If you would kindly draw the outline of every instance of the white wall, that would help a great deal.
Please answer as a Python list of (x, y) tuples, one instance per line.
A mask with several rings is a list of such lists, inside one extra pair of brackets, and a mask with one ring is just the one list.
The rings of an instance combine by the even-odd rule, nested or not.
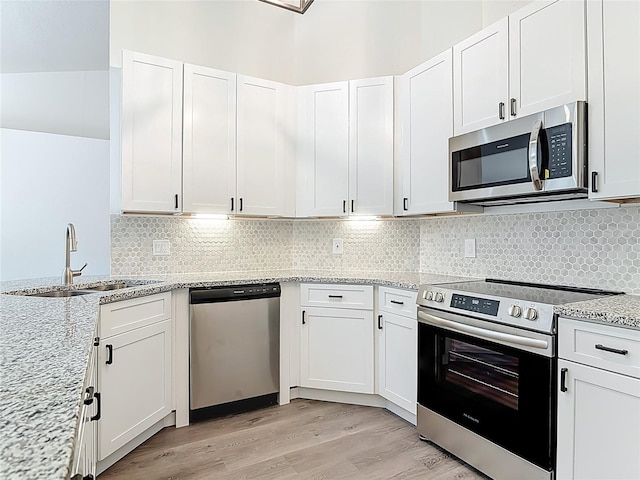
[(109, 71), (103, 71), (81, 71), (18, 73), (7, 73), (0, 76), (2, 100), (0, 107), (0, 128), (26, 130), (103, 139), (109, 139)]
[(482, 0), (482, 25), (487, 26), (509, 15), (534, 0)]
[(61, 275), (65, 265), (65, 233), (67, 223), (73, 223), (76, 228), (79, 250), (71, 255), (72, 268), (79, 268), (88, 261), (84, 274), (108, 274), (110, 270), (109, 178), (109, 142), (105, 140), (5, 129), (0, 129), (0, 178), (0, 280), (7, 280)]
[(121, 49), (127, 49), (187, 62), (289, 83), (294, 82), (293, 72), (294, 16), (299, 14), (254, 0), (180, 1), (111, 1), (111, 29), (110, 64), (114, 67), (121, 67)]
[(403, 73), (482, 28), (483, 4), (480, 0), (449, 1), (441, 0), (318, 0), (302, 15), (254, 0), (184, 1), (115, 1), (111, 2), (111, 33), (110, 64), (114, 67), (121, 67), (121, 49), (127, 49), (297, 85)]

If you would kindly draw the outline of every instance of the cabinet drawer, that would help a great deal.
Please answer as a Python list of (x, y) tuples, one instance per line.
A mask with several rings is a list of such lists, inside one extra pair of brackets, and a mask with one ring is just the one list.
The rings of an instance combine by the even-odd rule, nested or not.
[(301, 284), (301, 306), (320, 306), (329, 307), (348, 308), (369, 309), (373, 309), (373, 287), (368, 285), (349, 285), (309, 284)]
[(99, 337), (106, 338), (138, 328), (147, 325), (171, 318), (171, 291), (159, 294), (153, 295), (102, 305), (100, 312), (100, 320)]
[(558, 331), (559, 357), (592, 366), (635, 377), (640, 379), (640, 331), (626, 328), (589, 323), (583, 321), (560, 318)]
[(417, 308), (416, 303), (417, 291), (409, 291), (385, 287), (379, 287), (379, 310), (405, 316), (415, 319)]

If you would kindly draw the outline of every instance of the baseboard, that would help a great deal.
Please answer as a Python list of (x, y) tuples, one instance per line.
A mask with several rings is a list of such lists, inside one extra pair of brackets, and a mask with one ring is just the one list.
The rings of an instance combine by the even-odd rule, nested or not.
[(303, 387), (292, 387), (290, 395), (291, 399), (299, 398), (324, 401), (352, 404), (365, 406), (382, 407), (386, 407), (386, 401), (378, 395), (372, 394), (367, 394), (318, 389)]
[(395, 404), (387, 400), (386, 403), (385, 408), (401, 418), (415, 426), (417, 425), (417, 418), (416, 414), (414, 414)]

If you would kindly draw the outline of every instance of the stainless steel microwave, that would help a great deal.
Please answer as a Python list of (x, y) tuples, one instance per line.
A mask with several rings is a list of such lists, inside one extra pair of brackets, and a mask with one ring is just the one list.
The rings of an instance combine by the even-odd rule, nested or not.
[(449, 143), (449, 201), (464, 202), (487, 206), (578, 198), (586, 198), (588, 193), (587, 138), (587, 103), (579, 101), (513, 120), (477, 131), (450, 138)]

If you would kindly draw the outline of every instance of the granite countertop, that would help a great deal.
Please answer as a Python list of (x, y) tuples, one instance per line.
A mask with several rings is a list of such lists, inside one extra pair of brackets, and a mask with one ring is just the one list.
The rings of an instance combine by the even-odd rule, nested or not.
[[(307, 282), (367, 284), (417, 290), (421, 283), (446, 283), (477, 279), (436, 274), (409, 272), (342, 272), (281, 270), (275, 271), (232, 272), (135, 277), (83, 276), (71, 287), (61, 286), (59, 278), (51, 278), (4, 282), (0, 283), (0, 393), (0, 430), (2, 434), (0, 456), (0, 479), (32, 478), (64, 479), (68, 476), (79, 419), (85, 373), (95, 334), (99, 305), (103, 304), (177, 289), (242, 284), (280, 282)], [(640, 329), (640, 296), (621, 295), (556, 307), (555, 311), (560, 315), (586, 319)], [(136, 283), (135, 287), (72, 297), (46, 298), (23, 295), (54, 289), (80, 288), (126, 280)]]
[(555, 307), (554, 312), (561, 316), (579, 319), (606, 323), (619, 326), (635, 328), (640, 328), (640, 296), (634, 295), (616, 295), (580, 302), (573, 303)]
[[(139, 277), (81, 276), (72, 287), (60, 285), (60, 278), (32, 279), (0, 283), (0, 343), (0, 429), (2, 433), (0, 455), (0, 479), (40, 478), (64, 479), (68, 477), (76, 432), (78, 427), (85, 374), (95, 334), (99, 305), (180, 288), (190, 288), (250, 283), (289, 282), (312, 282), (374, 284), (416, 290), (421, 283), (445, 283), (465, 280), (460, 277), (410, 272), (367, 272), (333, 273), (318, 271), (260, 271)], [(55, 289), (81, 289), (85, 287), (111, 283), (125, 279), (140, 284), (135, 287), (72, 297), (47, 298), (24, 295)]]

